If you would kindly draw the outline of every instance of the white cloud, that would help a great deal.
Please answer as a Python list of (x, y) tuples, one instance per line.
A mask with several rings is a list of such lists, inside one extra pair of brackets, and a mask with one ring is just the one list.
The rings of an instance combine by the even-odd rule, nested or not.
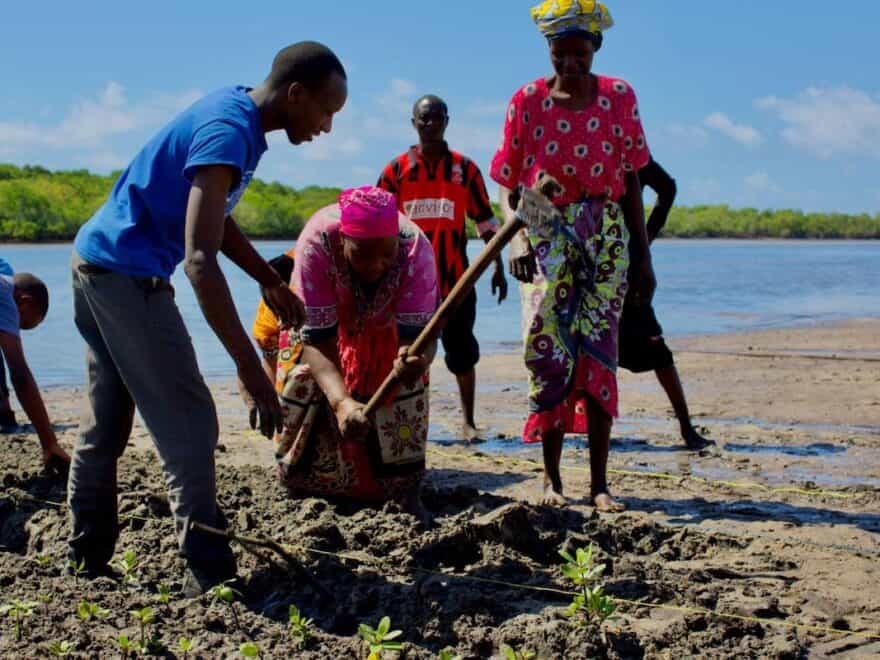
[(824, 88), (810, 87), (791, 99), (769, 96), (755, 101), (756, 107), (774, 112), (786, 126), (782, 131), (783, 138), (792, 145), (822, 158), (851, 155), (880, 158), (880, 97), (846, 86)]
[(0, 141), (19, 146), (38, 146), (60, 148), (91, 148), (100, 150), (105, 139), (123, 134), (156, 126), (167, 120), (174, 114), (195, 101), (202, 94), (197, 90), (189, 90), (176, 94), (158, 93), (135, 104), (130, 103), (122, 85), (111, 80), (95, 97), (81, 99), (73, 105), (65, 118), (55, 125), (40, 125), (30, 122), (0, 122)]
[(414, 82), (403, 79), (393, 78), (390, 83), (390, 87), (377, 98), (378, 104), (387, 111), (401, 113), (411, 114), (413, 104), (416, 100), (417, 90), (418, 88)]
[(704, 121), (704, 125), (715, 130), (732, 139), (748, 147), (752, 147), (756, 146), (762, 142), (763, 138), (760, 132), (753, 127), (745, 124), (736, 124), (724, 113), (716, 112), (706, 117)]
[(110, 171), (123, 169), (128, 163), (128, 159), (120, 154), (107, 150), (102, 151), (90, 152), (79, 159), (80, 163), (87, 168), (102, 171)]
[(679, 143), (689, 144), (695, 146), (702, 146), (706, 144), (708, 140), (708, 133), (702, 126), (677, 123), (670, 123), (665, 128), (665, 132)]
[(782, 189), (773, 181), (767, 172), (763, 171), (758, 171), (749, 175), (744, 178), (744, 184), (749, 191), (759, 193), (781, 193)]

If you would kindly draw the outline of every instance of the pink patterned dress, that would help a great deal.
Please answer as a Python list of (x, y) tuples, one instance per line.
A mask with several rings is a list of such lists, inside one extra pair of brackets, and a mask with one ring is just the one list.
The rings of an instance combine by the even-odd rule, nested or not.
[(292, 284), (306, 307), (306, 322), (299, 333), (282, 333), (279, 343), (277, 386), (286, 420), (283, 431), (276, 440), (280, 480), (293, 492), (301, 494), (345, 496), (364, 501), (381, 501), (398, 495), (417, 484), (424, 473), (428, 420), (427, 376), (413, 388), (402, 387), (375, 415), (374, 428), (365, 441), (346, 442), (340, 436), (334, 415), (301, 356), (302, 342), (313, 344), (336, 338), (345, 385), (354, 398), (365, 402), (391, 370), (399, 345), (413, 340), (430, 319), (438, 303), (437, 279), (432, 247), (420, 230), (407, 220), (401, 219), (398, 260), (382, 280), (371, 288), (364, 287), (353, 274), (343, 256), (338, 204), (317, 211), (306, 225), (297, 242)]
[(587, 431), (586, 396), (596, 400), (610, 416), (617, 417), (617, 384), (616, 380), (618, 321), (627, 287), (628, 235), (621, 210), (615, 201), (625, 193), (625, 174), (645, 166), (650, 156), (640, 121), (636, 96), (627, 81), (597, 75), (598, 91), (594, 104), (578, 112), (557, 105), (551, 96), (547, 81), (543, 77), (517, 90), (508, 107), (502, 143), (491, 162), (490, 175), (496, 182), (510, 189), (532, 186), (543, 171), (555, 177), (563, 187), (555, 199), (564, 219), (552, 237), (529, 236), (538, 261), (538, 273), (533, 283), (521, 285), (525, 361), (529, 373), (530, 411), (523, 433), (524, 442), (539, 442), (549, 429), (578, 433)]

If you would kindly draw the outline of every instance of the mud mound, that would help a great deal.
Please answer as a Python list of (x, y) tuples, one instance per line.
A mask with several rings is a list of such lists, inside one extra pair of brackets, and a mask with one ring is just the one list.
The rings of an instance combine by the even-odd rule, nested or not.
[[(90, 581), (65, 575), (67, 523), (63, 487), (38, 474), (32, 443), (12, 442), (0, 456), (0, 469), (6, 487), (0, 498), (0, 582), (7, 597), (42, 602), (27, 622), (23, 641), (17, 642), (6, 619), (0, 649), (2, 657), (45, 657), (51, 642), (65, 640), (77, 645), (74, 657), (114, 657), (119, 655), (117, 637), (140, 635), (129, 611), (151, 605), (158, 616), (153, 629), (167, 648), (163, 657), (173, 657), (180, 636), (194, 638), (198, 657), (235, 657), (240, 644), (253, 638), (267, 657), (364, 658), (364, 643), (355, 636), (359, 622), (375, 623), (387, 614), (406, 642), (400, 658), (432, 658), (447, 646), (466, 658), (498, 657), (502, 644), (535, 652), (542, 658), (632, 658), (689, 655), (737, 658), (763, 656), (769, 647), (777, 657), (796, 657), (802, 646), (791, 636), (755, 623), (710, 621), (691, 614), (657, 626), (653, 612), (640, 609), (605, 626), (576, 627), (563, 613), (570, 599), (561, 594), (527, 589), (535, 586), (571, 590), (559, 569), (558, 550), (596, 544), (598, 560), (607, 565), (607, 591), (617, 597), (656, 603), (712, 606), (723, 601), (737, 575), (689, 567), (681, 562), (696, 557), (706, 560), (725, 549), (736, 549), (743, 541), (666, 527), (628, 515), (610, 519), (525, 504), (464, 487), (425, 490), (425, 503), (436, 519), (430, 528), (392, 504), (374, 510), (316, 498), (292, 500), (276, 485), (269, 468), (220, 466), (218, 477), (221, 505), (236, 530), (300, 547), (298, 556), (318, 584), (286, 569), (281, 561), (265, 562), (235, 546), (242, 578), (242, 597), (232, 606), (204, 598), (158, 603), (156, 596), (162, 584), (177, 590), (181, 573), (169, 510), (157, 461), (145, 453), (128, 452), (120, 462), (120, 508), (123, 523), (117, 551), (135, 550), (141, 563), (135, 587), (107, 577)], [(316, 622), (313, 637), (305, 646), (297, 645), (287, 632), (288, 608), (293, 603)], [(82, 622), (75, 607), (82, 600), (96, 603), (110, 611), (105, 618)], [(755, 606), (768, 616), (772, 585), (753, 590)]]

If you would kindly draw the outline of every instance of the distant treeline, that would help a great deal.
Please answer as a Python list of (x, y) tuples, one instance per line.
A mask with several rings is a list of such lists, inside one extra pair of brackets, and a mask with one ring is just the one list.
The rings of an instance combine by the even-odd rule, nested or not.
[[(106, 199), (118, 173), (102, 176), (83, 170), (53, 172), (38, 166), (17, 167), (0, 163), (0, 241), (17, 241), (28, 242), (72, 239), (78, 229)], [(663, 235), (669, 237), (788, 238), (880, 238), (880, 215), (850, 215), (834, 213), (807, 213), (791, 210), (732, 209), (726, 206), (674, 207)], [(297, 190), (279, 183), (267, 183), (254, 178), (233, 214), (248, 236), (263, 238), (295, 238), (313, 212), (335, 200), (340, 189), (312, 186)]]

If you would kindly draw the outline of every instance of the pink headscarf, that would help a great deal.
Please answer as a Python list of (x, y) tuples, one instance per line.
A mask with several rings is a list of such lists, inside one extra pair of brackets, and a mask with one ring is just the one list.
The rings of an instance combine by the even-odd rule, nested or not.
[(339, 196), (338, 201), (341, 213), (341, 232), (348, 237), (357, 239), (366, 238), (381, 238), (398, 235), (399, 229), (399, 218), (396, 199), (394, 195), (380, 188), (372, 186), (364, 186), (343, 191)]

